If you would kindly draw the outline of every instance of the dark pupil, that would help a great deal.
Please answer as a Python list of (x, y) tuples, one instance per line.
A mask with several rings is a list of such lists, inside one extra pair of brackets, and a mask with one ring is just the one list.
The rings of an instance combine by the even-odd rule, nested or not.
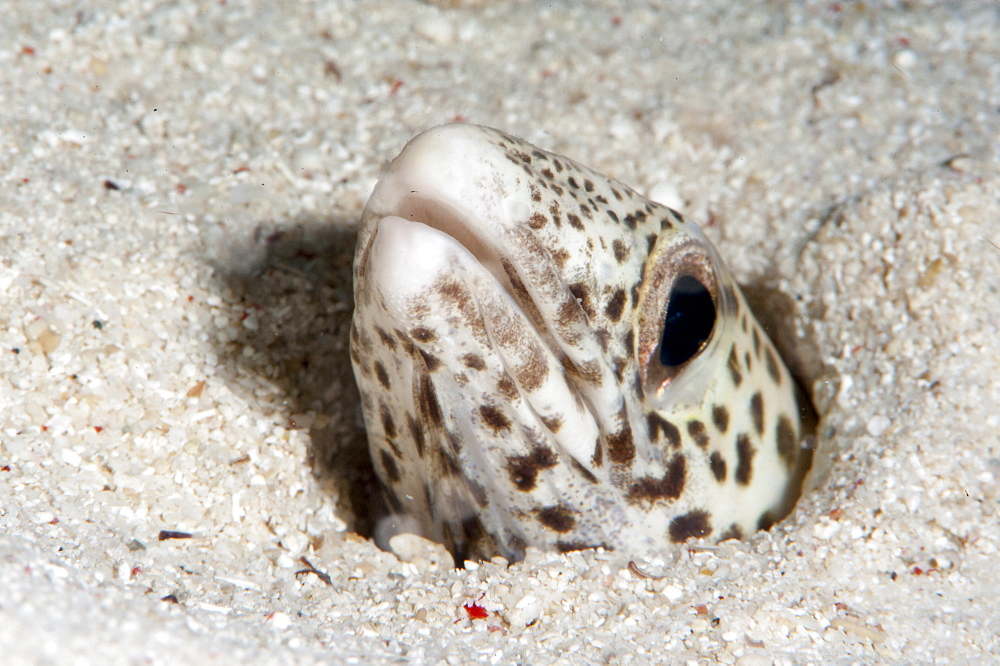
[(703, 284), (693, 277), (686, 275), (678, 279), (671, 290), (665, 316), (660, 347), (660, 362), (665, 366), (676, 366), (684, 363), (698, 353), (710, 336), (714, 326), (716, 315), (715, 307), (708, 290)]

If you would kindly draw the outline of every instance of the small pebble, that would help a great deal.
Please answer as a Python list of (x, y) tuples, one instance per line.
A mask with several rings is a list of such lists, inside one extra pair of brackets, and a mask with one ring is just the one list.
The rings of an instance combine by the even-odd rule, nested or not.
[(453, 43), (455, 35), (454, 27), (446, 18), (438, 16), (425, 19), (421, 21), (415, 26), (418, 34), (435, 44), (439, 46), (446, 46)]
[(683, 596), (683, 591), (675, 586), (669, 585), (663, 589), (663, 593), (666, 598), (671, 601), (676, 601)]
[(515, 605), (513, 609), (506, 614), (506, 618), (512, 626), (526, 626), (534, 622), (540, 617), (541, 611), (541, 601), (536, 595), (528, 594), (521, 598)]
[(891, 424), (891, 422), (889, 418), (883, 415), (877, 415), (868, 421), (866, 425), (866, 430), (869, 435), (876, 437), (880, 436), (885, 433)]
[(917, 60), (916, 54), (911, 49), (904, 49), (896, 54), (893, 59), (893, 62), (895, 66), (901, 69), (907, 69), (913, 66)]
[(278, 629), (285, 629), (292, 625), (291, 617), (286, 613), (278, 611), (279, 612), (274, 612), (269, 615), (266, 620), (268, 624)]
[(455, 568), (454, 559), (444, 546), (412, 533), (400, 533), (389, 539), (389, 546), (392, 551), (401, 561), (409, 563), (421, 570), (446, 570)]

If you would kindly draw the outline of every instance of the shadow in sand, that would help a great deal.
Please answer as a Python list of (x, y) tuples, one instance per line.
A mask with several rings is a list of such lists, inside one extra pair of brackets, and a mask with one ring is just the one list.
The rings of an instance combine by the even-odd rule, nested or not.
[(797, 314), (797, 307), (793, 297), (761, 281), (740, 285), (742, 291), (755, 316), (776, 347), (792, 373), (801, 383), (807, 386), (823, 373), (823, 366), (818, 347), (809, 339), (802, 340), (797, 337), (793, 323)]
[[(797, 338), (793, 324), (796, 316), (796, 305), (794, 299), (787, 294), (760, 282), (740, 285), (749, 306), (786, 364), (797, 384), (797, 395), (805, 440), (795, 480), (790, 484), (786, 504), (790, 510), (798, 500), (801, 494), (817, 483), (820, 477), (825, 476), (826, 462), (820, 461), (818, 466), (815, 458), (820, 436), (818, 430), (821, 416), (817, 410), (811, 390), (818, 378), (825, 374), (818, 346), (808, 337), (804, 340)], [(814, 472), (807, 483), (806, 476), (810, 471)]]
[[(377, 519), (386, 511), (369, 455), (349, 354), (349, 337), (353, 307), (352, 267), (356, 230), (353, 219), (316, 217), (278, 223), (261, 221), (252, 238), (229, 243), (222, 251), (229, 255), (215, 266), (220, 285), (259, 322), (254, 330), (239, 326), (234, 340), (218, 351), (224, 371), (234, 373), (231, 385), (237, 391), (248, 383), (239, 381), (239, 376), (256, 375), (279, 387), (291, 428), (307, 428), (311, 439), (310, 464), (321, 485), (336, 493), (344, 510), (341, 516), (351, 530), (370, 537)], [(248, 346), (254, 354), (241, 352)]]

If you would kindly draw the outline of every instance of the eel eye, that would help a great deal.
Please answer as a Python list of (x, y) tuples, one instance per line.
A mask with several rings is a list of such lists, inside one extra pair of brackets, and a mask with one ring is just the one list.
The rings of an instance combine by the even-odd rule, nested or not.
[(659, 348), (659, 359), (661, 364), (668, 367), (681, 365), (695, 356), (706, 344), (712, 333), (716, 319), (716, 309), (708, 288), (697, 279), (689, 275), (683, 275), (675, 283), (670, 292), (664, 320)]

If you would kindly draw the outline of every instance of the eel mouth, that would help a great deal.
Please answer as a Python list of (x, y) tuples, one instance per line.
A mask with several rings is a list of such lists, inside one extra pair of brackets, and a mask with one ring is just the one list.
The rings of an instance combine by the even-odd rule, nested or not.
[(514, 172), (509, 161), (494, 142), (485, 138), (480, 127), (458, 124), (435, 127), (413, 138), (395, 159), (386, 166), (369, 200), (362, 218), (362, 229), (367, 226), (377, 227), (383, 218), (392, 217), (424, 225), (445, 235), (470, 254), (495, 280), (500, 287), (526, 312), (537, 311), (537, 304), (524, 302), (529, 296), (515, 288), (508, 273), (513, 263), (509, 248), (508, 231), (530, 216), (531, 208), (521, 172)]
[[(485, 223), (479, 219), (470, 217), (448, 202), (409, 194), (400, 200), (398, 207), (378, 220), (378, 229), (383, 229), (387, 218), (393, 219), (398, 232), (405, 228), (405, 234), (395, 243), (399, 260), (414, 268), (413, 272), (442, 273), (455, 271), (454, 265), (450, 267), (441, 264), (458, 253), (466, 255), (458, 261), (468, 269), (471, 262), (477, 264), (483, 277), (490, 276), (496, 288), (507, 296), (512, 304), (542, 332), (548, 329), (548, 322), (541, 316), (538, 305), (531, 294), (524, 288), (516, 289), (511, 277), (512, 262), (506, 258), (483, 230)], [(432, 257), (427, 254), (441, 250), (441, 257)], [(412, 274), (412, 281), (421, 282), (421, 277)], [(423, 247), (429, 248), (420, 256)], [(423, 245), (424, 239), (432, 245)]]
[(482, 223), (472, 221), (456, 207), (441, 200), (408, 194), (401, 200), (397, 209), (393, 210), (390, 214), (413, 222), (417, 222), (445, 234), (465, 249), (502, 284), (507, 283), (506, 289), (510, 294), (509, 283), (502, 269), (501, 257), (476, 228)]

